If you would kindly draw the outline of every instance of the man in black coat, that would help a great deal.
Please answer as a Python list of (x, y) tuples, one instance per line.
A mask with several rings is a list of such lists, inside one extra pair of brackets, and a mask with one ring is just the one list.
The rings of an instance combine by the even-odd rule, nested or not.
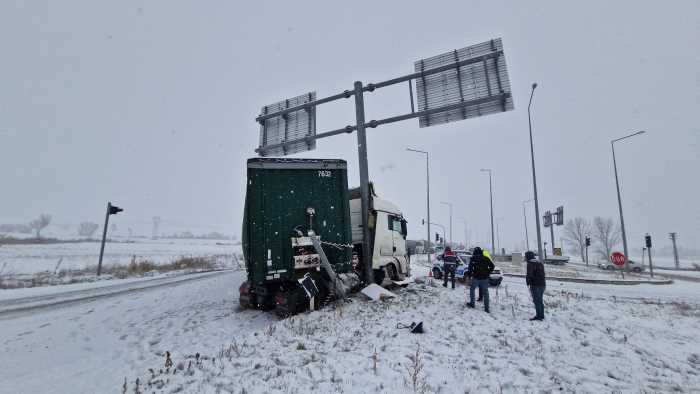
[(448, 277), (452, 276), (451, 278), (452, 289), (455, 289), (455, 274), (457, 263), (457, 255), (453, 252), (449, 246), (447, 246), (444, 251), (442, 257), (443, 265), (444, 287), (448, 287)]
[(491, 273), (495, 267), (492, 261), (483, 255), (482, 249), (478, 247), (474, 247), (467, 271), (468, 275), (472, 278), (470, 288), (470, 302), (466, 305), (471, 308), (474, 308), (475, 289), (478, 287), (483, 298), (485, 312), (489, 313), (489, 278)]
[(546, 286), (545, 272), (543, 263), (537, 259), (534, 252), (530, 251), (525, 253), (525, 259), (527, 263), (527, 268), (526, 283), (530, 290), (535, 308), (536, 314), (531, 320), (539, 321), (544, 320), (544, 309), (543, 296)]

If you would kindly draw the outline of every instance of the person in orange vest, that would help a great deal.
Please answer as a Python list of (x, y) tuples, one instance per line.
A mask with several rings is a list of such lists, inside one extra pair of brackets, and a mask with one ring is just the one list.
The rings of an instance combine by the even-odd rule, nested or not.
[(457, 263), (457, 257), (455, 253), (451, 249), (451, 247), (447, 246), (444, 251), (442, 257), (443, 265), (444, 287), (447, 287), (448, 283), (448, 276), (451, 276), (452, 289), (455, 289), (455, 274)]

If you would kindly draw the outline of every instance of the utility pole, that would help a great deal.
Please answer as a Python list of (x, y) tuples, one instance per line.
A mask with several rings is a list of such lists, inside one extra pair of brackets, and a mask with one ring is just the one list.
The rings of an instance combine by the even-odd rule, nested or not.
[(449, 235), (449, 244), (452, 245), (453, 243), (452, 221), (453, 217), (453, 204), (449, 202), (442, 202), (440, 203), (449, 206), (449, 211), (450, 215), (449, 222), (449, 230), (450, 228)]
[(430, 248), (431, 239), (430, 220), (430, 193), (429, 170), (429, 153), (426, 151), (419, 150), (408, 148), (405, 150), (417, 153), (424, 154), (426, 158), (426, 184), (427, 218), (427, 236), (426, 241), (425, 250), (428, 256), (428, 262), (430, 266), (432, 266)]
[(489, 176), (489, 180), (490, 202), (490, 211), (491, 233), (491, 252), (496, 254), (495, 245), (494, 223), (493, 204), (492, 178), (492, 174), (493, 170), (491, 169), (481, 169), (480, 172), (488, 172)]
[(677, 237), (677, 233), (672, 231), (669, 235), (672, 242), (673, 248), (675, 267), (677, 269), (679, 269), (679, 258), (678, 254), (676, 241)]

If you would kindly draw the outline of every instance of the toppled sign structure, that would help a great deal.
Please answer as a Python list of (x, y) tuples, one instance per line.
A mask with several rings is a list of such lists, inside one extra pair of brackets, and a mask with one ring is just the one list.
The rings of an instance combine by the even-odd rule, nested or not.
[[(316, 92), (311, 92), (263, 107), (256, 120), (260, 125), (259, 147), (255, 150), (260, 156), (283, 156), (316, 149), (316, 140), (357, 130), (363, 229), (363, 244), (370, 245), (370, 237), (368, 229), (369, 182), (365, 128), (374, 128), (381, 125), (419, 117), (419, 127), (426, 127), (512, 110), (514, 106), (501, 38), (497, 38), (478, 44), (416, 61), (413, 73), (381, 82), (364, 84), (355, 80), (353, 89), (323, 98), (316, 98)], [(411, 112), (378, 120), (365, 121), (364, 94), (373, 92), (378, 89), (404, 82), (408, 82)], [(320, 133), (316, 133), (316, 107), (322, 104), (355, 96), (356, 124)], [(362, 260), (365, 265), (365, 283), (373, 283), (370, 248), (363, 248)], [(413, 95), (414, 83), (417, 97)]]

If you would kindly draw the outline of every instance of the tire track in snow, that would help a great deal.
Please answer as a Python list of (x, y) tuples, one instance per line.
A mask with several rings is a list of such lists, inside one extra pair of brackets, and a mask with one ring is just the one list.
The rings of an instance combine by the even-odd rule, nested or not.
[(207, 279), (213, 276), (234, 272), (230, 269), (188, 274), (175, 277), (159, 278), (143, 281), (91, 289), (79, 290), (56, 294), (0, 301), (0, 320), (10, 319), (23, 316), (40, 310), (60, 308), (88, 302), (103, 298), (120, 296), (125, 294), (145, 291), (162, 287), (174, 286), (195, 281)]

